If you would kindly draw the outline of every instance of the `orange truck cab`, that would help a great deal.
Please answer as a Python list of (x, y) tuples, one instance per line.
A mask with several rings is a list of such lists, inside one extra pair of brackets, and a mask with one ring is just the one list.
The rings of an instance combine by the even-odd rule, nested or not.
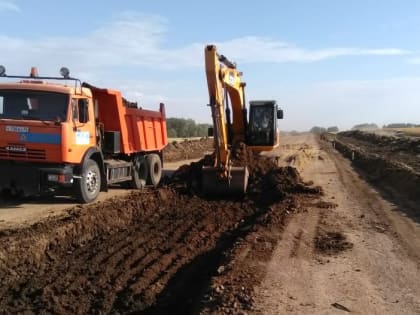
[(162, 152), (167, 143), (166, 121), (164, 104), (160, 104), (159, 112), (138, 108), (136, 103), (132, 103), (124, 99), (119, 91), (94, 87), (70, 76), (67, 68), (61, 68), (62, 77), (39, 77), (34, 67), (29, 76), (9, 76), (5, 74), (5, 68), (0, 65), (0, 78), (6, 82), (0, 82), (0, 190), (23, 195), (36, 195), (46, 193), (56, 194), (70, 191), (81, 203), (93, 202), (101, 191), (106, 191), (109, 185), (118, 183), (124, 186), (139, 189), (148, 184), (157, 186), (161, 178), (163, 161)]

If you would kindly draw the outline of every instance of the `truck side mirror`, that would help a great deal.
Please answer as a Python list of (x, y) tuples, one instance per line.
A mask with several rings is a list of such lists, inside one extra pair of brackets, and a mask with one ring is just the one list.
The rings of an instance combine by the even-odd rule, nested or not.
[(209, 127), (208, 130), (208, 134), (207, 132), (208, 137), (213, 137), (214, 135), (214, 131), (213, 127)]
[(277, 119), (283, 119), (283, 110), (279, 109), (278, 111), (277, 109)]

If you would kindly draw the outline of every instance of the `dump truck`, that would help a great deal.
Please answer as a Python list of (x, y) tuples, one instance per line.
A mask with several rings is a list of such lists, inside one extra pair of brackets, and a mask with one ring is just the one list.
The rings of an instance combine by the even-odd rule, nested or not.
[(125, 99), (119, 90), (99, 88), (71, 77), (68, 68), (63, 67), (60, 71), (61, 76), (53, 77), (39, 76), (37, 69), (33, 67), (27, 76), (7, 75), (4, 65), (0, 68), (0, 190), (24, 196), (46, 194), (55, 195), (65, 193), (75, 197), (82, 203), (88, 203), (94, 201), (101, 191), (107, 191), (109, 185), (118, 184), (128, 188), (141, 189), (147, 184), (157, 186), (161, 178), (163, 162), (162, 150), (167, 143), (165, 107), (162, 102), (158, 111), (144, 109)]
[(202, 170), (202, 190), (208, 195), (240, 195), (245, 193), (247, 189), (249, 173), (247, 166), (234, 166), (232, 159), (232, 149), (240, 143), (246, 144), (247, 148), (255, 152), (270, 151), (279, 146), (279, 134), (277, 119), (283, 119), (283, 111), (274, 100), (250, 100), (249, 105), (249, 117), (245, 97), (245, 89), (246, 83), (241, 80), (242, 72), (237, 69), (237, 65), (225, 56), (218, 53), (215, 45), (206, 45), (204, 50), (205, 62), (205, 68), (213, 126), (210, 133), (214, 136), (215, 148), (215, 155), (214, 166), (204, 166)]

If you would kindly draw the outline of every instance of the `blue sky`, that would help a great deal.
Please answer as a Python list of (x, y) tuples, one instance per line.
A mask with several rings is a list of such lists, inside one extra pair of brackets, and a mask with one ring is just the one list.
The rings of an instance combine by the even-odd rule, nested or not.
[(203, 50), (206, 44), (216, 44), (219, 52), (236, 61), (247, 83), (247, 99), (276, 99), (285, 112), (285, 118), (281, 123), (281, 128), (287, 130), (307, 130), (316, 125), (327, 127), (337, 125), (343, 130), (359, 123), (372, 122), (381, 125), (394, 122), (420, 122), (420, 1), (363, 0), (341, 1), (326, 0), (312, 1), (236, 1), (165, 1), (161, 0), (147, 1), (60, 1), (0, 0), (1, 42), (0, 64), (5, 65), (8, 74), (27, 74), (31, 66), (38, 66), (40, 75), (56, 75), (60, 66), (70, 67), (71, 75), (95, 85), (122, 90), (128, 99), (139, 102), (144, 108), (157, 109), (160, 101), (166, 102), (168, 116), (191, 118), (199, 122), (211, 122), (204, 68)]

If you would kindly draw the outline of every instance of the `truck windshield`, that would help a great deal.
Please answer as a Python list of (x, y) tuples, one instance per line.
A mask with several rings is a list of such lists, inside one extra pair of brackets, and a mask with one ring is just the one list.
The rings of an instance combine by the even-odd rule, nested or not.
[(42, 91), (10, 90), (0, 90), (0, 119), (34, 120), (59, 122), (66, 120), (69, 101), (69, 95), (61, 93), (48, 92)]

